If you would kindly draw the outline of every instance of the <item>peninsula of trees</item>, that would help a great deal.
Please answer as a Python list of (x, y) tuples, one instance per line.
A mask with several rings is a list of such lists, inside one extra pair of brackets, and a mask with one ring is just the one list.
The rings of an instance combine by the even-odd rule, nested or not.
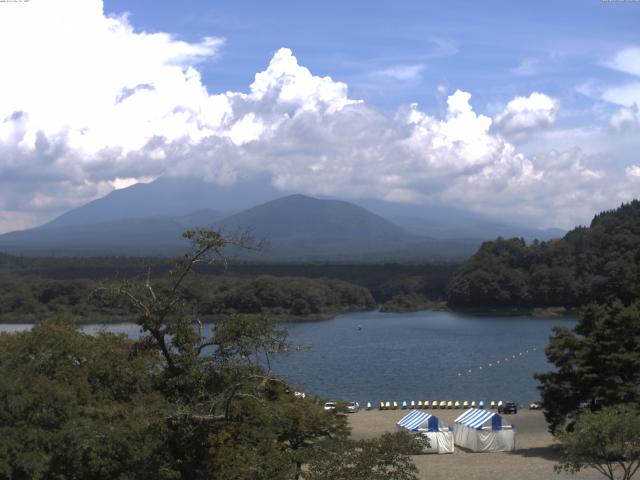
[(625, 302), (640, 295), (640, 201), (635, 200), (614, 210), (603, 212), (595, 216), (589, 227), (577, 227), (560, 239), (543, 242), (535, 241), (528, 246), (523, 239), (499, 239), (484, 243), (472, 257), (458, 269), (449, 283), (447, 295), (448, 305), (453, 308), (512, 308), (561, 307), (576, 308), (589, 303), (604, 303), (616, 296)]

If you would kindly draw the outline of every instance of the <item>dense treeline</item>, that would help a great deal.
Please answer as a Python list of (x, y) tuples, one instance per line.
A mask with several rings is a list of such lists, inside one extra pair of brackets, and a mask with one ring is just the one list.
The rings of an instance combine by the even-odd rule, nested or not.
[(267, 274), (277, 276), (294, 276), (314, 278), (324, 277), (338, 279), (368, 288), (377, 302), (381, 304), (386, 302), (397, 296), (414, 294), (434, 300), (445, 299), (447, 284), (458, 267), (458, 264), (404, 264), (400, 263), (340, 264), (321, 263), (317, 264), (295, 264), (231, 264), (230, 273), (245, 276), (251, 276)]
[(0, 252), (0, 275), (13, 277), (59, 279), (75, 279), (79, 278), (95, 280), (130, 278), (149, 268), (154, 276), (160, 277), (167, 273), (172, 267), (171, 259), (152, 257), (123, 257), (115, 256), (93, 257), (68, 257), (58, 256), (44, 257), (18, 256)]
[[(190, 278), (186, 286), (187, 301), (193, 310), (204, 316), (232, 313), (267, 314), (281, 320), (292, 318), (320, 318), (344, 312), (375, 308), (377, 303), (387, 310), (407, 310), (430, 307), (434, 301), (444, 301), (447, 283), (457, 266), (449, 264), (408, 265), (404, 264), (282, 264), (232, 263), (227, 270), (219, 264), (198, 266), (198, 277)], [(0, 254), (0, 322), (34, 322), (53, 314), (68, 314), (92, 321), (120, 320), (128, 315), (126, 307), (117, 301), (104, 302), (104, 293), (112, 284), (131, 278), (150, 278), (159, 280), (171, 270), (171, 263), (168, 259), (108, 257), (82, 258), (58, 257), (18, 257)]]
[[(226, 268), (217, 264), (199, 266), (198, 275), (245, 277), (252, 278), (263, 275), (283, 277), (329, 278), (341, 280), (368, 288), (378, 303), (383, 303), (398, 295), (418, 294), (431, 299), (444, 299), (448, 282), (458, 266), (457, 264), (351, 263), (243, 263), (234, 261)], [(0, 253), (0, 277), (5, 276), (22, 278), (67, 280), (82, 279), (101, 281), (116, 281), (133, 277), (149, 270), (153, 277), (163, 277), (172, 267), (169, 259), (136, 257), (18, 257)]]
[(615, 296), (625, 301), (640, 296), (640, 201), (636, 200), (617, 209), (596, 215), (588, 228), (579, 226), (561, 239), (547, 242), (535, 242), (527, 246), (522, 239), (501, 239), (484, 243), (476, 254), (457, 271), (449, 284), (447, 295), (449, 305), (455, 307), (466, 307), (517, 308), (561, 306), (576, 307), (592, 302), (603, 303)]
[(283, 315), (304, 316), (312, 314), (333, 314), (343, 311), (362, 310), (374, 308), (376, 303), (371, 294), (366, 288), (335, 279), (316, 278), (260, 276), (252, 279), (239, 278), (231, 279), (223, 278), (213, 282), (196, 280), (189, 283), (187, 287), (188, 294), (199, 300), (201, 312), (206, 315), (237, 313), (260, 313), (274, 315)]
[[(335, 279), (261, 276), (253, 278), (199, 276), (186, 281), (183, 300), (191, 312), (207, 318), (222, 314), (244, 313), (249, 314), (264, 314), (276, 319), (318, 317), (350, 311), (358, 311), (375, 308), (376, 303), (368, 289)], [(0, 320), (7, 322), (35, 322), (52, 315), (69, 314), (90, 322), (118, 320), (131, 316), (131, 312), (121, 298), (111, 296), (112, 284), (83, 279), (71, 280), (14, 280), (0, 280)], [(162, 280), (158, 280), (161, 289), (163, 284)]]
[(115, 306), (106, 307), (92, 297), (92, 292), (98, 288), (98, 283), (86, 280), (37, 280), (3, 279), (0, 283), (0, 320), (4, 322), (36, 322), (53, 315), (66, 314), (81, 317), (94, 318), (98, 321), (110, 315), (118, 316), (126, 312), (122, 309), (114, 308)]

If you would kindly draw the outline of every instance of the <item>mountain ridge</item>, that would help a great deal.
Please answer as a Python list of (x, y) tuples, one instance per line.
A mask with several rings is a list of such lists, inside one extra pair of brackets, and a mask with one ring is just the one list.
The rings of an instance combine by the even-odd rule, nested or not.
[[(472, 220), (486, 222), (485, 218), (469, 212), (462, 214), (453, 209), (409, 206), (380, 201), (350, 201), (328, 198), (317, 198), (297, 193), (282, 192), (259, 178), (221, 187), (195, 179), (162, 177), (148, 184), (139, 184), (119, 190), (65, 213), (48, 223), (31, 229), (0, 235), (0, 251), (31, 255), (143, 255), (172, 256), (182, 253), (189, 245), (179, 236), (183, 230), (196, 227), (216, 228), (231, 233), (240, 229), (252, 229), (259, 237), (267, 237), (272, 241), (270, 250), (259, 254), (242, 254), (257, 261), (264, 259), (282, 261), (372, 259), (412, 259), (446, 260), (467, 258), (487, 238), (487, 234), (474, 235)], [(412, 221), (399, 225), (395, 219), (404, 211), (413, 218), (413, 226), (422, 221), (422, 227), (411, 229)]]

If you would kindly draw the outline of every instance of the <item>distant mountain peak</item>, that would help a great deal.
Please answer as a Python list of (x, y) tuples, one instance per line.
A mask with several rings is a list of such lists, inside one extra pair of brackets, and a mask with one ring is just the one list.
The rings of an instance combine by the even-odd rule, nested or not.
[(273, 200), (274, 201), (289, 201), (302, 200), (321, 201), (320, 199), (307, 195), (299, 193), (296, 193), (289, 195)]
[(345, 201), (320, 199), (300, 194), (293, 194), (261, 204), (229, 217), (217, 224), (224, 230), (231, 230), (239, 228), (252, 228), (256, 233), (267, 235), (272, 238), (290, 238), (300, 236), (310, 237), (315, 236), (319, 238), (331, 236), (339, 237), (394, 236), (410, 236), (408, 232), (389, 221), (361, 207)]

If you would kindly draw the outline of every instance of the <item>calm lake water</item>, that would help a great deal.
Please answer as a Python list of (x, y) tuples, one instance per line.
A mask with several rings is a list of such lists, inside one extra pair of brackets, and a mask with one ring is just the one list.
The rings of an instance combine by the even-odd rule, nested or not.
[[(537, 318), (525, 316), (474, 316), (448, 312), (423, 311), (403, 314), (368, 312), (342, 315), (327, 321), (286, 324), (290, 341), (301, 347), (273, 360), (273, 369), (288, 379), (298, 390), (336, 400), (358, 400), (361, 404), (368, 402), (414, 400), (477, 400), (512, 400), (524, 404), (539, 398), (533, 373), (550, 370), (544, 354), (553, 325), (571, 327), (576, 323), (572, 318)], [(94, 332), (102, 328), (125, 333), (134, 338), (140, 334), (135, 324), (85, 325), (85, 331)], [(0, 325), (0, 330), (9, 331), (30, 328), (24, 325)]]

